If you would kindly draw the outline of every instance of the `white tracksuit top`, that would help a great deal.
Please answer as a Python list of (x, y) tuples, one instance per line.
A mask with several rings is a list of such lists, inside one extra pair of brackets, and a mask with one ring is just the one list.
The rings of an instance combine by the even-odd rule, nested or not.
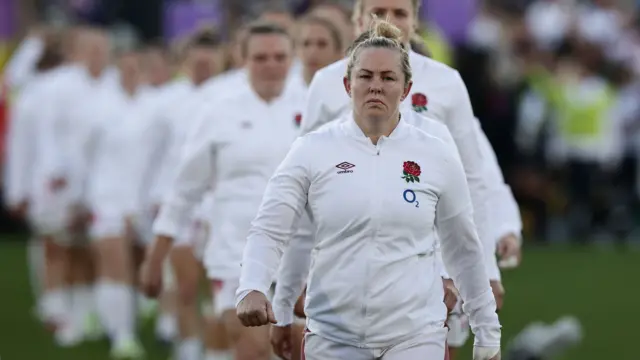
[(88, 173), (86, 158), (84, 136), (93, 126), (93, 122), (96, 117), (96, 110), (100, 105), (100, 94), (108, 88), (103, 77), (97, 79), (91, 78), (83, 66), (76, 65), (71, 65), (55, 70), (57, 74), (50, 84), (48, 97), (40, 105), (46, 118), (42, 122), (43, 146), (47, 147), (52, 161), (48, 162), (47, 177), (51, 179), (58, 177), (66, 178), (68, 184), (63, 196), (72, 203), (79, 203), (83, 201), (86, 181)]
[(46, 160), (46, 149), (42, 149), (43, 142), (39, 140), (39, 128), (43, 117), (38, 105), (46, 94), (46, 89), (51, 77), (51, 72), (36, 75), (18, 94), (10, 112), (10, 119), (7, 136), (7, 149), (4, 178), (5, 200), (9, 206), (15, 206), (24, 201), (29, 201), (33, 203), (38, 192), (42, 192), (46, 185), (43, 172), (43, 164)]
[(128, 94), (119, 85), (104, 91), (100, 98), (92, 128), (84, 135), (87, 173), (85, 200), (97, 217), (106, 217), (110, 220), (123, 219), (127, 216), (136, 216), (142, 212), (142, 194), (143, 175), (148, 166), (147, 154), (150, 148), (149, 140), (144, 136), (147, 132), (147, 125), (144, 121), (146, 93), (142, 88), (133, 95)]
[[(176, 237), (190, 219), (195, 206), (199, 204), (207, 190), (214, 190), (213, 204), (227, 212), (233, 207), (235, 212), (250, 211), (246, 216), (254, 217), (269, 179), (286, 154), (299, 131), (295, 119), (300, 116), (305, 101), (300, 95), (292, 92), (266, 103), (256, 95), (250, 87), (246, 86), (225, 96), (216, 98), (197, 117), (177, 168), (178, 174), (154, 224), (154, 233)], [(215, 272), (219, 278), (239, 278), (240, 264), (246, 237), (245, 229), (241, 240), (224, 249), (218, 248), (210, 250), (225, 252), (225, 263), (213, 264), (220, 267)], [(227, 227), (235, 224), (222, 224), (215, 217), (212, 221), (212, 227)]]
[[(436, 227), (440, 237), (444, 262), (458, 287), (479, 346), (500, 346), (500, 327), (483, 259), (483, 251), (474, 225), (469, 191), (459, 156), (451, 138), (437, 138), (402, 120), (390, 136), (381, 138), (375, 147), (352, 120), (335, 123), (298, 139), (285, 159), (269, 182), (258, 214), (252, 225), (243, 257), (238, 302), (251, 290), (267, 293), (285, 246), (296, 230), (298, 218), (306, 211), (310, 213), (316, 228), (305, 308), (309, 330), (330, 340), (361, 347), (388, 347), (432, 327), (442, 327), (446, 318), (439, 267), (434, 255)], [(422, 172), (419, 177), (408, 183), (402, 171), (406, 162), (415, 162)]]
[[(492, 236), (495, 231), (489, 228), (494, 222), (488, 221), (491, 215), (501, 220), (502, 215), (488, 210), (489, 200), (493, 189), (503, 187), (504, 183), (492, 183), (488, 173), (492, 167), (500, 171), (497, 164), (492, 164), (482, 147), (482, 133), (475, 120), (466, 88), (457, 71), (443, 64), (410, 51), (410, 62), (413, 73), (413, 85), (410, 96), (402, 103), (402, 109), (411, 108), (420, 113), (444, 123), (452, 135), (463, 163), (474, 207), (474, 219), (478, 229), (478, 233), (485, 249), (485, 259), (490, 278), (499, 280), (499, 272), (495, 256), (496, 239)], [(342, 87), (342, 79), (346, 73), (348, 59), (343, 59), (317, 72), (310, 86), (307, 105), (303, 114), (301, 129), (303, 134), (313, 130), (337, 118), (351, 107), (349, 98)]]

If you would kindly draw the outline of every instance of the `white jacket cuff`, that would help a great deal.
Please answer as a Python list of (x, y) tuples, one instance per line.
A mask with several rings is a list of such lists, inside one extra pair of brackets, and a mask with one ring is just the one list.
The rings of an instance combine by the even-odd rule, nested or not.
[(276, 326), (286, 326), (292, 324), (294, 321), (294, 308), (292, 307), (283, 306), (283, 304), (277, 304), (273, 303), (273, 309), (277, 322)]

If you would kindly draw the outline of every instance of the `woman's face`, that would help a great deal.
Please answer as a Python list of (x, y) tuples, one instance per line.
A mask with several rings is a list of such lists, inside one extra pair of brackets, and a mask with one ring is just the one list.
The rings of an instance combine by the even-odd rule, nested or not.
[(403, 41), (408, 42), (416, 29), (416, 14), (411, 0), (363, 0), (362, 12), (360, 16), (357, 20), (359, 34), (370, 29), (372, 22), (375, 18), (388, 21), (402, 31), (403, 37)]
[(265, 34), (263, 35), (254, 35), (248, 39), (245, 65), (248, 71), (251, 83), (255, 90), (260, 94), (270, 96), (278, 96), (284, 87), (292, 59), (293, 47), (289, 38), (281, 34)]
[(401, 103), (407, 95), (411, 87), (411, 83), (405, 84), (405, 78), (401, 64), (401, 54), (397, 49), (379, 48), (368, 48), (361, 50), (348, 77), (344, 79), (345, 88), (352, 100), (355, 113), (357, 117), (369, 122), (373, 127), (391, 118), (398, 110)]
[(341, 49), (337, 45), (330, 32), (327, 28), (322, 25), (311, 23), (301, 25), (299, 35), (299, 41), (298, 45), (299, 55), (306, 70), (308, 70), (313, 73), (322, 68), (340, 59), (341, 55)]

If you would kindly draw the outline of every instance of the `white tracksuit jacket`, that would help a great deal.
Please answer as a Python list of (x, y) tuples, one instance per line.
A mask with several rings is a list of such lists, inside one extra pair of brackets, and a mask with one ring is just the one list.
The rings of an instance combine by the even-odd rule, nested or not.
[[(413, 72), (413, 82), (412, 93), (402, 105), (405, 110), (412, 109), (421, 114), (444, 123), (453, 136), (465, 167), (475, 209), (474, 216), (476, 223), (482, 225), (480, 233), (483, 242), (488, 273), (491, 279), (501, 279), (494, 252), (495, 242), (504, 235), (512, 233), (517, 235), (521, 233), (522, 226), (518, 207), (509, 188), (505, 183), (492, 148), (477, 119), (473, 116), (466, 89), (457, 72), (447, 66), (415, 53), (410, 52), (410, 60)], [(293, 319), (293, 307), (303, 287), (308, 273), (312, 228), (306, 216), (300, 221), (301, 227), (295, 236), (297, 240), (285, 251), (274, 299), (274, 310), (281, 325), (290, 324)], [(342, 60), (321, 70), (315, 75), (310, 88), (301, 129), (303, 134), (327, 124), (350, 109), (350, 100), (339, 84), (346, 71), (347, 60)], [(433, 129), (433, 124), (419, 120), (413, 124), (428, 132)], [(425, 108), (420, 108), (419, 99), (413, 98), (424, 94)], [(442, 269), (443, 276), (448, 277), (446, 270)]]
[[(252, 290), (267, 293), (285, 247), (296, 230), (298, 220), (305, 210), (309, 213), (316, 227), (305, 308), (309, 330), (330, 340), (358, 347), (386, 347), (401, 342), (430, 327), (441, 328), (446, 318), (439, 264), (435, 257), (436, 229), (440, 239), (444, 262), (458, 287), (479, 346), (500, 346), (500, 327), (484, 262), (483, 250), (477, 236), (468, 186), (458, 153), (449, 133), (442, 131), (443, 138), (435, 137), (402, 120), (390, 136), (381, 138), (374, 146), (352, 119), (335, 123), (298, 139), (270, 181), (258, 214), (252, 225), (243, 257), (238, 302)], [(405, 162), (416, 162), (422, 171), (419, 177), (410, 183), (402, 177)]]
[(208, 246), (205, 255), (205, 261), (210, 277), (222, 279), (238, 279), (240, 272), (240, 263), (250, 221), (255, 215), (268, 180), (286, 154), (299, 132), (295, 120), (302, 110), (305, 100), (294, 92), (288, 93), (268, 103), (259, 98), (250, 87), (246, 86), (214, 100), (195, 119), (197, 125), (193, 127), (177, 169), (178, 173), (154, 225), (154, 233), (176, 237), (190, 219), (193, 208), (201, 202), (205, 191), (214, 190), (213, 204), (215, 216), (211, 220), (212, 239), (216, 239), (215, 249)]

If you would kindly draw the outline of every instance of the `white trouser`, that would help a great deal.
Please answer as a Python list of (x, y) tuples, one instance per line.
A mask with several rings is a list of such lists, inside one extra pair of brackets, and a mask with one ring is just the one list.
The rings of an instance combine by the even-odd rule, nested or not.
[(349, 345), (342, 344), (328, 340), (318, 335), (309, 332), (305, 334), (303, 349), (304, 351), (303, 360), (324, 360), (328, 359), (343, 360), (423, 360), (427, 359), (432, 360), (440, 360), (445, 358), (445, 346), (447, 334), (447, 328), (442, 328), (435, 331), (425, 332), (415, 336), (406, 341), (400, 343), (386, 348), (361, 348)]

